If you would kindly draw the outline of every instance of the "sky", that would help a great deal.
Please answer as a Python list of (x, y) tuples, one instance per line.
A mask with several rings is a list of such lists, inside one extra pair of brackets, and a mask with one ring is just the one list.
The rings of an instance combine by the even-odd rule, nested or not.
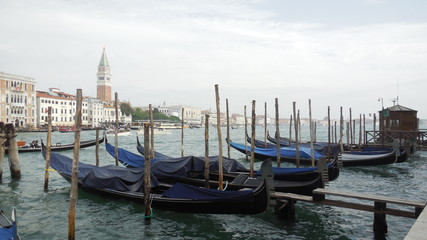
[(339, 118), (340, 106), (348, 119), (350, 107), (354, 118), (362, 114), (368, 116), (392, 105), (398, 97), (398, 104), (417, 110), (419, 118), (427, 119), (426, 97), (427, 84), (427, 0), (361, 0), (357, 1), (343, 0), (166, 0), (149, 1), (145, 0), (95, 0), (91, 1), (79, 0), (12, 1), (0, 0), (0, 71), (35, 78), (37, 90), (46, 91), (53, 86), (73, 95), (79, 87), (83, 90), (83, 95), (96, 97), (96, 77), (97, 69), (104, 46), (111, 67), (113, 95), (117, 92), (120, 100), (129, 101), (134, 106), (186, 104), (206, 110), (215, 110), (215, 84), (219, 85), (221, 111), (225, 113), (225, 99), (229, 101), (230, 112), (242, 114), (246, 104), (248, 117), (251, 113), (252, 100), (256, 100), (256, 114), (263, 115), (266, 101), (269, 116), (274, 117), (275, 97), (279, 102), (279, 113), (281, 118), (288, 118), (293, 112), (293, 101), (302, 118), (309, 117), (308, 102), (310, 98), (313, 118), (322, 119), (327, 116), (329, 105), (332, 118)]

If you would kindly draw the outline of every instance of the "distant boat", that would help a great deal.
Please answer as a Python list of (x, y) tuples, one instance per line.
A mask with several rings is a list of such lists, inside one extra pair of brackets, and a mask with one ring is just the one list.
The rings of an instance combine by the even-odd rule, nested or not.
[[(31, 143), (32, 146), (27, 145), (20, 147), (18, 147), (18, 152), (20, 153), (33, 152), (40, 152), (41, 150), (41, 146), (39, 145), (37, 140), (36, 140)], [(69, 144), (65, 144), (57, 143), (55, 145), (51, 145), (51, 151), (57, 151), (70, 150), (74, 148), (74, 143)], [(80, 148), (84, 148), (96, 145), (96, 139), (92, 140), (82, 141), (80, 143)], [(98, 140), (99, 144), (103, 143), (104, 139), (104, 137), (103, 137)], [(5, 152), (7, 155), (8, 151), (8, 148), (5, 148)]]
[(75, 130), (74, 126), (70, 126), (72, 127), (60, 127), (58, 130), (58, 131), (63, 133), (70, 132), (74, 132)]
[[(154, 128), (153, 131), (155, 135), (162, 134), (171, 134), (172, 132), (172, 131), (165, 129)], [(137, 133), (140, 135), (143, 135), (144, 134), (144, 130), (143, 129), (139, 129)], [(150, 132), (151, 134), (151, 129)]]
[(158, 126), (156, 127), (159, 129), (182, 129), (182, 128), (181, 124), (175, 123), (177, 124), (173, 123), (162, 123)]
[[(119, 129), (117, 133), (118, 136), (128, 136), (132, 135), (131, 131), (127, 129)], [(105, 134), (110, 135), (114, 135), (116, 134), (116, 130), (114, 129), (111, 129), (107, 130)]]

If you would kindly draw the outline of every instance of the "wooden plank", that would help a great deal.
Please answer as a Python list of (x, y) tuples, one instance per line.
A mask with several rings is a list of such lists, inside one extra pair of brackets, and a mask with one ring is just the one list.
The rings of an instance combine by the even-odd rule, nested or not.
[(379, 211), (375, 210), (374, 206), (372, 205), (358, 203), (354, 203), (338, 200), (332, 200), (326, 199), (328, 200), (317, 201), (313, 202), (313, 198), (310, 196), (296, 194), (290, 193), (275, 192), (271, 192), (270, 195), (271, 198), (286, 200), (295, 200), (300, 201), (311, 202), (324, 205), (347, 208), (358, 210), (391, 215), (403, 217), (413, 218), (417, 218), (417, 214), (413, 211), (409, 211), (391, 208), (387, 207), (384, 211)]
[(290, 193), (276, 192), (270, 192), (270, 197), (272, 198), (285, 199), (299, 200), (308, 202), (312, 202), (313, 198), (310, 196), (303, 195)]
[(426, 206), (426, 202), (416, 201), (412, 201), (408, 200), (389, 197), (379, 196), (367, 195), (363, 194), (353, 193), (344, 192), (336, 190), (320, 188), (313, 190), (313, 194), (330, 195), (355, 198), (380, 202), (405, 205), (409, 206), (420, 207), (424, 208)]

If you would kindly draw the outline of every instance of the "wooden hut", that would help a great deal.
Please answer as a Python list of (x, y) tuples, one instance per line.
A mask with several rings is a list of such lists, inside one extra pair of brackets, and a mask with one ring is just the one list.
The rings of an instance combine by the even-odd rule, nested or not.
[(379, 111), (379, 117), (380, 131), (418, 131), (418, 124), (417, 111), (398, 104)]

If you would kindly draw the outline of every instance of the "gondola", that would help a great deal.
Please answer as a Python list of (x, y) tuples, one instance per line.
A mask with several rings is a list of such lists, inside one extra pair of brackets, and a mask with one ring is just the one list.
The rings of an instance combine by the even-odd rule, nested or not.
[[(204, 184), (204, 166), (205, 162), (204, 157), (189, 156), (180, 158), (172, 158), (163, 154), (155, 155), (165, 157), (153, 164), (153, 168), (158, 168), (160, 172), (153, 171), (159, 180), (172, 183), (177, 181), (200, 185)], [(312, 190), (323, 186), (322, 179), (317, 169), (273, 168), (274, 187), (275, 191), (282, 192), (288, 192), (307, 195), (312, 195)], [(228, 187), (233, 189), (237, 188), (248, 187), (253, 188), (262, 180), (261, 171), (257, 171), (254, 177), (249, 176), (249, 170), (247, 169), (236, 160), (223, 157), (223, 167), (224, 177), (228, 182)], [(210, 157), (210, 177), (217, 178), (218, 166), (218, 156)], [(137, 147), (139, 152), (144, 152), (144, 148), (137, 140)], [(217, 186), (217, 181), (212, 181), (213, 186)], [(167, 172), (167, 174), (163, 174), (162, 171)]]
[[(332, 156), (332, 162), (328, 163), (328, 181), (332, 181), (338, 178), (339, 174), (339, 170), (337, 166), (337, 158), (334, 156)], [(277, 151), (277, 146), (278, 145), (255, 139), (254, 143), (255, 147), (261, 148), (265, 148), (276, 149)], [(318, 171), (317, 167), (306, 167), (304, 168), (293, 168), (296, 171)], [(247, 136), (247, 141), (251, 143), (251, 137)], [(276, 169), (279, 171), (281, 168)], [(293, 169), (292, 168), (288, 168), (291, 169)], [(248, 154), (250, 153), (249, 151)]]
[[(363, 147), (365, 148), (357, 149), (353, 149), (351, 150), (347, 148), (346, 147), (344, 153), (348, 154), (363, 155), (374, 155), (391, 153), (391, 152), (395, 151), (395, 149), (391, 147)], [(394, 163), (398, 163), (405, 162), (407, 159), (407, 153), (406, 148), (400, 146), (398, 155), (394, 162)]]
[[(55, 145), (51, 145), (51, 151), (57, 151), (70, 150), (74, 148), (74, 143), (72, 144), (66, 144), (56, 143)], [(27, 146), (23, 146), (25, 147), (18, 147), (18, 151), (19, 153), (36, 152), (40, 152), (42, 148), (40, 147), (42, 146), (33, 147)], [(91, 140), (83, 141), (80, 142), (80, 148), (84, 148), (89, 147), (96, 145), (96, 138), (95, 140)], [(104, 142), (104, 136), (98, 140), (100, 144)], [(8, 153), (8, 149), (6, 147), (5, 152), (6, 153)]]
[[(263, 148), (255, 147), (254, 152), (255, 158), (263, 160), (269, 158), (273, 159), (277, 159), (277, 148)], [(292, 147), (281, 147), (280, 150), (281, 155), (281, 159), (285, 162), (296, 163), (296, 148)], [(311, 149), (306, 147), (299, 147), (299, 158), (301, 164), (312, 164), (311, 155)], [(245, 145), (233, 142), (234, 141), (229, 140), (231, 147), (245, 154), (251, 152), (251, 147), (248, 145), (246, 149)], [(318, 151), (314, 150), (314, 157), (316, 161), (321, 158), (325, 158), (326, 156)]]
[[(313, 142), (313, 148), (317, 151), (325, 155), (329, 154), (328, 153), (328, 143), (326, 142)], [(284, 147), (295, 147), (296, 145), (294, 141), (290, 141), (289, 139), (280, 137), (282, 138), (279, 139), (279, 144)], [(271, 142), (275, 144), (278, 144), (277, 139), (270, 136), (268, 132), (267, 134), (267, 139)], [(301, 147), (311, 148), (311, 143), (309, 142), (303, 142), (298, 144)], [(335, 152), (336, 154), (337, 146), (336, 144), (335, 146), (331, 147), (331, 152)]]
[[(193, 213), (224, 214), (256, 214), (264, 212), (267, 208), (269, 199), (268, 192), (265, 181), (262, 181), (255, 189), (234, 191), (230, 190), (224, 191), (202, 188), (182, 183), (178, 183), (171, 185), (167, 185), (158, 181), (152, 173), (150, 182), (152, 187), (151, 202), (151, 208), (180, 212)], [(94, 193), (143, 202), (144, 196), (143, 192), (144, 184), (144, 169), (138, 168), (128, 168), (111, 165), (100, 167), (80, 162), (78, 174), (78, 186), (83, 190)], [(72, 159), (55, 152), (51, 152), (50, 165), (54, 169), (67, 180), (70, 181), (72, 168)], [(46, 155), (44, 145), (42, 153), (45, 158)]]
[(396, 163), (398, 158), (395, 153), (395, 149), (390, 152), (384, 153), (373, 153), (367, 154), (369, 153), (362, 154), (354, 152), (347, 152), (341, 153), (338, 157), (342, 162), (344, 167), (359, 166), (364, 166), (383, 165)]
[[(317, 167), (292, 168), (278, 167), (272, 167), (274, 179), (278, 180), (291, 181), (306, 181), (316, 179), (319, 175)], [(234, 174), (249, 173), (249, 169), (245, 167), (238, 161), (234, 159), (223, 157), (223, 165), (224, 167), (223, 172)], [(139, 156), (134, 157), (133, 153), (120, 155), (121, 150), (127, 152), (119, 147), (119, 159), (125, 166), (134, 167), (143, 167), (144, 162), (143, 157)], [(336, 161), (334, 161), (328, 164), (328, 180), (332, 181), (338, 178), (339, 172)], [(158, 160), (173, 159), (173, 157), (154, 151), (155, 156), (154, 160)], [(144, 155), (144, 147), (142, 146), (137, 137), (137, 148), (138, 152)], [(115, 156), (114, 147), (106, 145), (106, 149), (113, 157)], [(254, 172), (256, 175), (261, 176), (261, 171), (259, 170)], [(217, 160), (217, 157), (210, 157), (210, 162)], [(129, 158), (130, 155), (133, 158)]]
[(16, 212), (15, 208), (14, 210), (13, 208), (12, 213), (10, 218), (7, 217), (3, 211), (4, 210), (0, 210), (0, 239), (3, 240), (19, 240), (21, 239), (17, 231)]

